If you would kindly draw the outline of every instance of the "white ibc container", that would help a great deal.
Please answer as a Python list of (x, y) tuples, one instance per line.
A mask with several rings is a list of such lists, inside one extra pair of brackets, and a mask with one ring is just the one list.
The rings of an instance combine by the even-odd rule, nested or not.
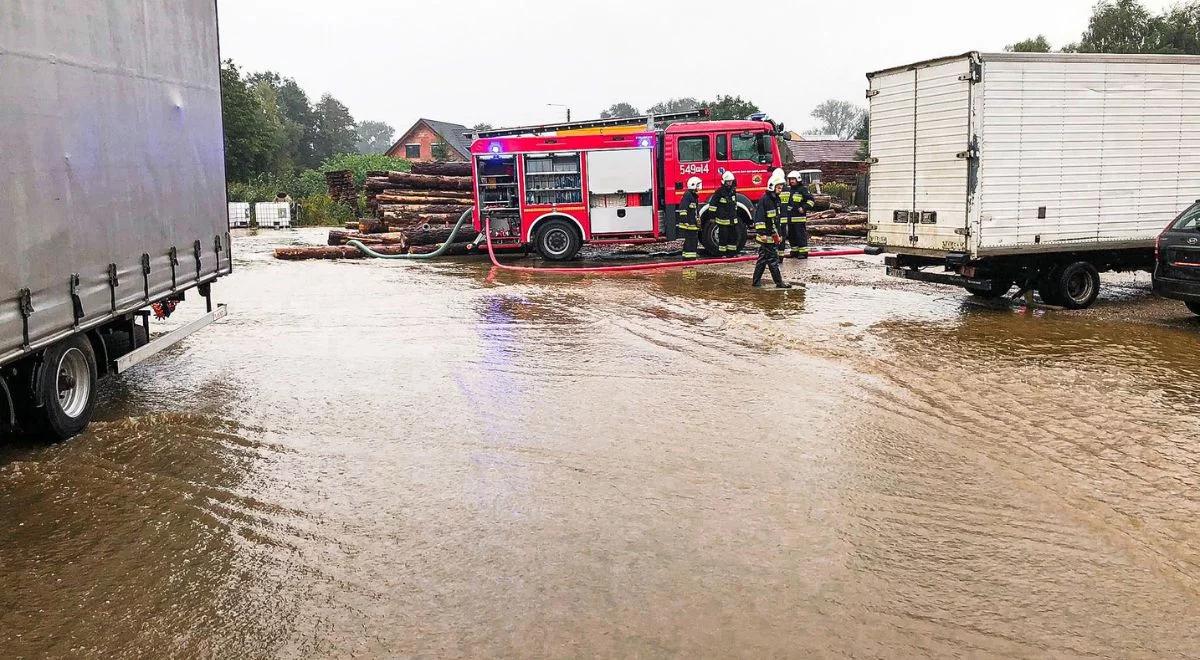
[(228, 212), (229, 226), (232, 228), (242, 228), (249, 227), (251, 211), (249, 203), (241, 202), (230, 202), (228, 205)]
[(285, 228), (290, 227), (291, 221), (291, 211), (289, 203), (273, 202), (255, 204), (255, 218), (260, 228)]

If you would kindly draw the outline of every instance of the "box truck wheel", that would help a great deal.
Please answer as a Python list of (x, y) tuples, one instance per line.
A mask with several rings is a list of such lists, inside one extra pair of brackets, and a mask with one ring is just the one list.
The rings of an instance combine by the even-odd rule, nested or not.
[[(1099, 292), (1100, 284), (1099, 272), (1090, 262), (1078, 261), (1053, 269), (1047, 276), (1048, 290), (1038, 290), (1047, 301), (1071, 309), (1084, 309), (1093, 304)], [(1045, 293), (1050, 293), (1054, 300), (1047, 299)]]
[(32, 383), (33, 405), (26, 410), (30, 431), (47, 435), (54, 440), (64, 440), (82, 432), (90, 421), (95, 406), (97, 390), (97, 366), (91, 343), (83, 335), (75, 335), (52, 346), (45, 351)]
[(538, 230), (535, 240), (535, 247), (544, 258), (555, 261), (568, 260), (576, 256), (582, 244), (582, 240), (575, 226), (563, 218), (553, 218), (547, 220)]

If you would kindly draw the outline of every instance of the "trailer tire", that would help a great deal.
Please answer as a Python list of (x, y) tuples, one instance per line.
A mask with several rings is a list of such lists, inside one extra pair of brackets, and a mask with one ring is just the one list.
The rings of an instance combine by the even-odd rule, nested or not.
[(1068, 309), (1083, 309), (1092, 305), (1098, 296), (1100, 285), (1099, 271), (1091, 263), (1084, 261), (1077, 261), (1053, 270), (1049, 279), (1053, 289), (1052, 294), (1056, 299), (1056, 303)]
[(538, 230), (535, 239), (535, 247), (543, 258), (554, 261), (564, 261), (574, 258), (582, 246), (582, 239), (577, 229), (573, 224), (562, 218), (550, 218)]
[(1190, 301), (1185, 301), (1185, 305), (1190, 312), (1196, 315), (1200, 316), (1200, 302)]
[(83, 335), (75, 335), (52, 346), (45, 351), (32, 383), (33, 404), (24, 411), (27, 417), (23, 424), (33, 433), (54, 441), (65, 440), (83, 431), (91, 420), (96, 402), (98, 375), (95, 356), (90, 342)]

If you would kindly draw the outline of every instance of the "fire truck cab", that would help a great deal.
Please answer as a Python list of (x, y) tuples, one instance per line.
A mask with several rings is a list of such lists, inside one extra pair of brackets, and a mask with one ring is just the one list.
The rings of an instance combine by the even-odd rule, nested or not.
[[(744, 243), (754, 204), (764, 194), (771, 169), (782, 166), (775, 125), (768, 121), (704, 121), (672, 124), (661, 130), (654, 130), (654, 116), (501, 130), (477, 133), (471, 147), (474, 184), (476, 230), (484, 232), (485, 220), (490, 221), (492, 242), (497, 249), (534, 249), (549, 260), (571, 260), (585, 244), (656, 242), (674, 234), (675, 209), (691, 176), (702, 178), (701, 200), (706, 203), (726, 170), (738, 177), (739, 244)], [(701, 241), (710, 254), (717, 254), (712, 210), (705, 204), (701, 210), (702, 226)]]

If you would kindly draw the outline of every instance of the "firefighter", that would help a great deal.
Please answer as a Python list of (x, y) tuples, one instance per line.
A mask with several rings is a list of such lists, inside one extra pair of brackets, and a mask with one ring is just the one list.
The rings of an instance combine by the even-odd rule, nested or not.
[(793, 170), (787, 175), (788, 190), (784, 193), (787, 197), (784, 209), (787, 219), (787, 230), (786, 237), (791, 249), (790, 257), (800, 259), (807, 259), (809, 252), (808, 247), (806, 218), (807, 212), (815, 207), (815, 200), (803, 182), (799, 171)]
[(715, 209), (715, 222), (717, 226), (717, 248), (719, 257), (736, 257), (738, 252), (737, 239), (737, 214), (736, 181), (733, 172), (725, 171), (722, 176), (722, 185), (715, 191), (708, 204)]
[(692, 176), (687, 182), (687, 189), (677, 207), (677, 227), (684, 240), (682, 257), (685, 261), (697, 259), (697, 245), (700, 226), (698, 215), (698, 196), (702, 183), (701, 178)]
[(772, 174), (768, 182), (768, 190), (756, 205), (754, 215), (755, 238), (758, 245), (758, 256), (755, 266), (752, 286), (761, 287), (761, 279), (765, 270), (769, 269), (776, 288), (789, 290), (793, 286), (783, 280), (777, 248), (782, 241), (782, 237), (779, 232), (779, 219), (782, 208), (780, 197), (786, 186), (782, 172), (778, 171)]

